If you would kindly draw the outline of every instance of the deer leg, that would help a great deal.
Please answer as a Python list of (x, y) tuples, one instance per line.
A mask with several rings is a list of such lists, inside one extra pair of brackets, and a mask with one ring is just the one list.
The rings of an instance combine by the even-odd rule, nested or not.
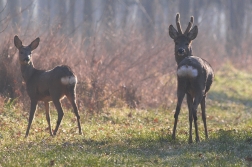
[(59, 99), (54, 99), (53, 102), (56, 108), (58, 113), (58, 117), (57, 122), (55, 129), (53, 133), (53, 135), (56, 135), (57, 132), (61, 122), (64, 115), (64, 113), (62, 109), (61, 104)]
[(205, 138), (208, 139), (208, 134), (206, 120), (205, 104), (205, 102), (206, 96), (203, 96), (201, 103), (202, 117), (203, 122), (204, 124), (205, 134)]
[(77, 119), (78, 126), (79, 130), (79, 134), (83, 134), (82, 133), (80, 122), (80, 117), (78, 109), (76, 104), (75, 97), (74, 93), (72, 93), (72, 94), (67, 96), (68, 99), (73, 107), (74, 113)]
[(182, 102), (185, 95), (185, 91), (181, 90), (178, 89), (177, 92), (178, 99), (176, 109), (174, 116), (175, 120), (173, 130), (172, 139), (174, 139), (175, 141), (176, 129), (178, 118), (178, 116), (180, 112)]
[(197, 117), (197, 108), (203, 97), (203, 95), (201, 94), (197, 94), (199, 95), (196, 95), (194, 100), (192, 113), (194, 121), (195, 131), (196, 138), (196, 142), (199, 142), (200, 141), (198, 132)]
[(49, 132), (52, 137), (53, 135), (51, 128), (50, 117), (49, 103), (50, 102), (44, 102), (46, 113), (46, 119), (48, 123)]
[(27, 128), (25, 137), (28, 137), (29, 131), (33, 120), (37, 105), (37, 101), (31, 100), (31, 105), (30, 109), (29, 118), (28, 127)]
[(187, 94), (187, 102), (189, 113), (189, 126), (190, 124), (189, 129), (189, 141), (187, 142), (192, 143), (192, 125), (193, 117), (192, 113), (193, 99), (191, 95), (189, 94)]

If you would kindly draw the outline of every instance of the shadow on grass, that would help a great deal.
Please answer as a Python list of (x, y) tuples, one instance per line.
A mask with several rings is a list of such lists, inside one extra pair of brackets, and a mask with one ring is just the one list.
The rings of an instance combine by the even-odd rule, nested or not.
[(212, 100), (221, 102), (226, 101), (231, 101), (235, 103), (240, 103), (248, 107), (252, 107), (252, 97), (247, 98), (238, 96), (233, 97), (235, 96), (229, 97), (225, 92), (217, 91), (219, 92), (215, 91), (210, 91), (208, 95), (208, 98)]
[[(51, 143), (50, 138), (46, 139), (49, 141), (42, 141), (38, 143), (24, 143), (16, 148), (12, 148), (4, 153), (6, 155), (11, 154), (16, 155), (17, 160), (28, 156), (32, 159), (41, 159), (45, 165), (53, 161), (63, 164), (68, 158), (70, 164), (79, 163), (93, 166), (108, 165), (108, 166), (119, 165), (133, 166), (137, 164), (147, 166), (197, 166), (201, 165), (220, 166), (229, 166), (233, 164), (246, 165), (250, 162), (250, 157), (252, 160), (252, 132), (246, 131), (224, 130), (220, 130), (211, 134), (211, 138), (207, 140), (203, 140), (199, 143), (187, 144), (187, 136), (185, 137), (178, 136), (177, 140), (173, 141), (170, 134), (165, 136), (164, 137), (160, 131), (160, 136), (153, 139), (147, 136), (143, 137), (135, 137), (128, 139), (117, 140), (104, 138), (103, 140), (96, 140), (81, 138), (63, 142), (55, 143)], [(25, 166), (25, 161), (21, 163)]]
[(135, 138), (127, 139), (120, 141), (108, 141), (106, 140), (102, 141), (88, 140), (84, 139), (81, 141), (72, 144), (72, 146), (81, 146), (89, 149), (85, 149), (87, 154), (98, 155), (111, 155), (117, 158), (127, 158), (133, 157), (134, 161), (149, 162), (152, 164), (169, 165), (188, 165), (188, 163), (192, 165), (204, 164), (210, 161), (214, 164), (221, 165), (228, 165), (242, 161), (246, 163), (246, 159), (250, 158), (252, 155), (252, 133), (247, 131), (225, 130), (219, 130), (213, 134), (211, 138), (207, 140), (203, 140), (199, 143), (188, 144), (186, 140), (180, 138), (174, 141), (171, 139), (171, 135), (163, 136), (155, 139), (147, 138)]

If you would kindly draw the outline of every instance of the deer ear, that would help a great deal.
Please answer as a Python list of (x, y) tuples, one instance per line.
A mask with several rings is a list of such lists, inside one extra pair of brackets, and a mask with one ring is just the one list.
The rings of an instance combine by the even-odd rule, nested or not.
[(23, 45), (22, 46), (22, 42), (16, 34), (14, 37), (14, 44), (16, 47), (16, 48), (20, 49)]
[(38, 38), (37, 38), (32, 42), (31, 43), (29, 46), (31, 49), (32, 50), (36, 49), (38, 47), (40, 40), (39, 36)]
[(172, 39), (176, 39), (178, 36), (178, 31), (172, 26), (174, 25), (170, 25), (169, 28), (169, 35)]
[(197, 36), (198, 32), (198, 27), (196, 26), (194, 26), (187, 35), (190, 40), (194, 40)]

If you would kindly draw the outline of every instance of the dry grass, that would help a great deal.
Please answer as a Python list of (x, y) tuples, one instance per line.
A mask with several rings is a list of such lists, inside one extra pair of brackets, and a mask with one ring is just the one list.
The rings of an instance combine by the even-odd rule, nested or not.
[[(40, 46), (34, 51), (32, 57), (36, 68), (43, 69), (50, 69), (61, 64), (66, 64), (70, 66), (76, 74), (78, 78), (77, 92), (78, 98), (78, 104), (81, 110), (86, 110), (90, 112), (100, 112), (103, 108), (128, 106), (132, 108), (150, 108), (161, 107), (166, 108), (171, 104), (175, 102), (175, 97), (176, 81), (174, 72), (176, 68), (173, 51), (173, 42), (167, 38), (157, 39), (153, 40), (154, 43), (150, 47), (144, 42), (144, 38), (135, 31), (129, 34), (117, 34), (119, 36), (112, 36), (116, 34), (109, 34), (89, 38), (89, 45), (85, 40), (79, 41), (72, 38), (68, 38), (63, 35), (58, 35), (57, 32), (40, 36), (41, 40)], [(11, 38), (14, 38), (10, 35), (5, 39), (9, 45), (0, 49), (6, 53), (1, 55), (3, 60), (2, 62), (5, 68), (1, 71), (6, 73), (5, 77), (8, 81), (7, 85), (11, 85), (11, 89), (7, 93), (1, 92), (6, 96), (10, 95), (11, 98), (16, 98), (23, 103), (26, 103), (27, 96), (25, 90), (19, 67), (16, 50), (13, 46)], [(20, 39), (24, 39), (24, 44), (29, 44), (36, 36), (28, 37), (22, 35)], [(202, 56), (207, 58), (207, 54)], [(200, 50), (195, 51), (200, 53)]]

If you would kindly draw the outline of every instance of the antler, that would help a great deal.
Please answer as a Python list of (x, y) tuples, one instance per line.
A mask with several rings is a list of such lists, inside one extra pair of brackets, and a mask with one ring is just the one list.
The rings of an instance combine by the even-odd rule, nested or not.
[(181, 25), (179, 19), (180, 21), (180, 15), (181, 14), (177, 13), (176, 18), (176, 23), (178, 31), (179, 34), (183, 34), (182, 31)]
[(194, 21), (194, 17), (192, 15), (190, 21), (188, 24), (188, 26), (184, 33), (185, 34), (189, 33), (190, 30), (192, 26)]

